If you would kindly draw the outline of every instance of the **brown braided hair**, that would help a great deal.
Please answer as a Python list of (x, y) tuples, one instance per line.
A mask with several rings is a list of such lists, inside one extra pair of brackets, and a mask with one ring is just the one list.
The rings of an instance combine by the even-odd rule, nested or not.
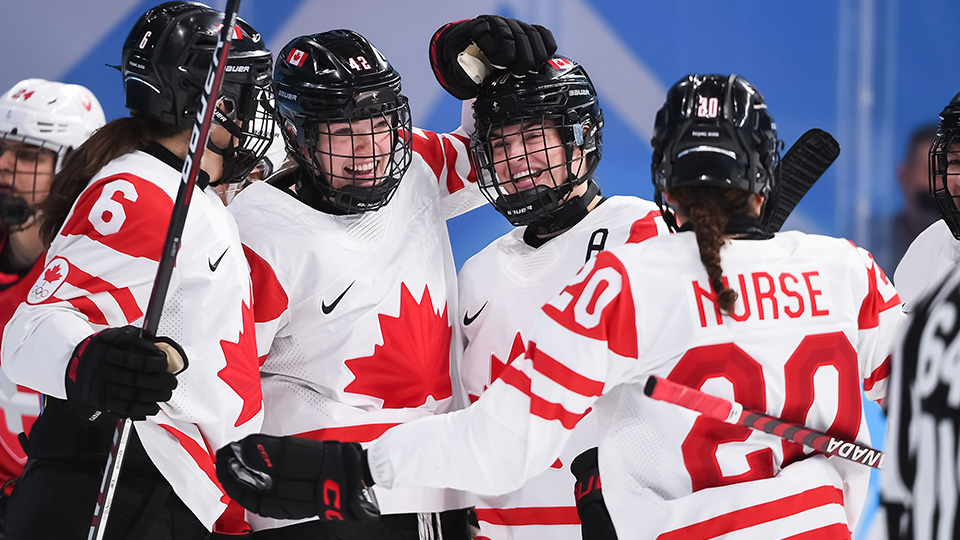
[(733, 309), (739, 293), (723, 284), (720, 251), (725, 242), (724, 231), (731, 215), (749, 213), (751, 193), (737, 188), (703, 186), (701, 187), (675, 187), (669, 192), (678, 213), (682, 214), (693, 228), (699, 249), (701, 261), (707, 271), (711, 285), (717, 295), (717, 300), (721, 309), (728, 313)]
[(48, 197), (38, 205), (41, 237), (47, 245), (51, 243), (62, 226), (73, 205), (95, 174), (110, 162), (123, 155), (147, 148), (154, 141), (176, 135), (184, 130), (180, 127), (148, 117), (136, 115), (111, 121), (98, 130), (77, 149), (68, 155), (60, 172), (56, 174), (51, 184)]

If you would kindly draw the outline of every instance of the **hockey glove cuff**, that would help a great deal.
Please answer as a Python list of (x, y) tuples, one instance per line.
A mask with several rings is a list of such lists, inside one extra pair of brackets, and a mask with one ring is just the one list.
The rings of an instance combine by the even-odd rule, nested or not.
[(322, 520), (342, 520), (365, 521), (379, 517), (379, 508), (372, 491), (364, 482), (365, 456), (359, 443), (343, 443), (335, 441), (314, 441), (297, 437), (278, 437), (255, 434), (220, 449), (217, 453), (216, 471), (221, 484), (228, 495), (247, 509), (262, 516), (284, 519), (299, 519), (317, 516)]
[[(142, 420), (159, 412), (159, 403), (168, 401), (177, 385), (177, 378), (168, 371), (168, 357), (152, 340), (141, 337), (139, 327), (129, 326), (105, 329), (86, 338), (76, 347), (68, 364), (65, 376), (65, 387), (68, 400), (90, 405), (98, 409), (135, 420)], [(185, 359), (179, 346), (174, 344), (175, 353)], [(166, 339), (165, 343), (170, 344), (173, 340)]]
[(539, 25), (531, 25), (515, 19), (491, 15), (483, 15), (476, 18), (450, 23), (437, 30), (431, 40), (429, 55), (434, 74), (441, 86), (456, 98), (464, 100), (478, 96), (480, 86), (463, 68), (457, 59), (473, 42), (494, 67), (507, 70), (517, 76), (535, 72), (556, 52), (557, 46), (551, 30)]
[(571, 471), (576, 478), (575, 493), (577, 511), (581, 521), (582, 539), (587, 540), (617, 540), (616, 532), (603, 498), (598, 463), (598, 450), (596, 446), (585, 451), (576, 457), (570, 467)]

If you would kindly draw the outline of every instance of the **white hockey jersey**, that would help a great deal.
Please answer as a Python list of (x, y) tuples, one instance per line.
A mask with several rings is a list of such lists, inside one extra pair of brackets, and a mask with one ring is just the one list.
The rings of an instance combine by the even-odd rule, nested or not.
[[(523, 241), (524, 228), (516, 228), (496, 240), (465, 263), (459, 275), (460, 307), (462, 314), (459, 318), (467, 344), (463, 354), (461, 376), (471, 401), (475, 401), (512, 360), (522, 355), (532, 321), (545, 303), (573, 277), (586, 261), (601, 251), (629, 242), (638, 242), (668, 231), (656, 203), (633, 197), (614, 196), (604, 201), (572, 228), (535, 249)], [(480, 497), (476, 509), (481, 528), (480, 540), (578, 540), (582, 539), (574, 496), (574, 478), (568, 467), (575, 457), (599, 441), (594, 415), (587, 415), (578, 423), (558, 460), (518, 490), (501, 496)]]
[(801, 447), (768, 434), (706, 418), (676, 406), (646, 398), (642, 390), (648, 374), (661, 376), (812, 428), (869, 443), (860, 394), (877, 400), (885, 394), (891, 342), (903, 318), (897, 294), (868, 253), (843, 240), (788, 231), (768, 240), (732, 240), (720, 250), (725, 279), (741, 295), (732, 314), (721, 315), (699, 256), (693, 232), (682, 232), (603, 251), (545, 306), (533, 326), (524, 358), (510, 364), (473, 407), (401, 426), (371, 444), (368, 458), (376, 484), (447, 486), (493, 494), (508, 492), (551, 465), (579, 419), (592, 407), (600, 426), (599, 463), (605, 500), (616, 528), (624, 538), (785, 538), (805, 533), (812, 538), (848, 538), (855, 526), (867, 491), (869, 469), (859, 464), (808, 453)]
[[(211, 529), (229, 501), (216, 480), (213, 453), (222, 446), (259, 430), (262, 417), (249, 273), (234, 221), (212, 189), (194, 189), (180, 248), (160, 320), (158, 335), (171, 337), (184, 348), (190, 367), (178, 376), (178, 386), (157, 415), (133, 424), (148, 455), (176, 492), (204, 525)], [(86, 336), (110, 326), (141, 325), (153, 284), (175, 198), (181, 182), (175, 156), (168, 153), (166, 162), (144, 152), (134, 152), (114, 160), (97, 174), (76, 201), (66, 221), (48, 251), (43, 272), (5, 328), (2, 341), (2, 368), (12, 381), (65, 400), (64, 375), (72, 351)]]
[[(462, 342), (457, 325), (456, 273), (445, 219), (484, 203), (470, 166), (465, 137), (414, 130), (414, 159), (389, 204), (374, 212), (339, 216), (316, 211), (286, 192), (258, 182), (245, 189), (228, 208), (235, 214), (251, 267), (254, 285), (254, 305), (265, 408), (263, 432), (275, 435), (296, 435), (313, 439), (371, 441), (390, 428), (405, 421), (462, 407), (466, 401), (457, 378), (451, 376), (451, 359), (458, 360)], [(472, 506), (472, 497), (450, 490), (407, 488), (389, 490), (375, 489), (383, 513), (433, 512)], [(284, 526), (292, 523), (249, 514), (248, 520), (256, 530)]]
[(911, 243), (897, 267), (893, 276), (893, 280), (904, 306), (904, 311), (911, 311), (913, 305), (926, 291), (937, 283), (960, 262), (960, 243), (951, 233), (945, 222), (941, 219), (935, 222), (926, 229)]

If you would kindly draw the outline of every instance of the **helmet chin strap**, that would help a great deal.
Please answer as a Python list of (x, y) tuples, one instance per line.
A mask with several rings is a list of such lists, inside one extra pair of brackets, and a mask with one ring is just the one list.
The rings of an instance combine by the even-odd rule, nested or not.
[(548, 217), (543, 220), (530, 224), (524, 232), (524, 241), (530, 245), (535, 245), (531, 242), (536, 243), (535, 237), (539, 238), (541, 246), (551, 235), (570, 228), (580, 222), (590, 211), (589, 207), (591, 202), (600, 195), (600, 187), (592, 180), (588, 180), (586, 189), (583, 194), (571, 198), (566, 201), (554, 212)]
[[(243, 133), (233, 120), (226, 115), (218, 107), (214, 109), (213, 116), (218, 125), (224, 128), (231, 136), (229, 147), (223, 148), (216, 145), (213, 141), (213, 137), (208, 137), (205, 147), (207, 149), (223, 158), (223, 173), (227, 173), (231, 169), (228, 165), (228, 160), (235, 159), (237, 155), (237, 147), (233, 143), (234, 138), (241, 141), (243, 138)], [(208, 184), (214, 186), (224, 182), (227, 178), (227, 174), (222, 174), (220, 180)]]

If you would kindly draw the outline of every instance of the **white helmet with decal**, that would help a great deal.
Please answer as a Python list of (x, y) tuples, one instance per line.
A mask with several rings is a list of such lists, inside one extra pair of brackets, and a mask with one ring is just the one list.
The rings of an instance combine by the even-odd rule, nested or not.
[(95, 131), (105, 124), (105, 118), (101, 105), (91, 91), (79, 85), (48, 81), (41, 79), (25, 79), (0, 96), (0, 138), (10, 138), (54, 151), (57, 155), (56, 171), (59, 171), (67, 154), (79, 146)]

